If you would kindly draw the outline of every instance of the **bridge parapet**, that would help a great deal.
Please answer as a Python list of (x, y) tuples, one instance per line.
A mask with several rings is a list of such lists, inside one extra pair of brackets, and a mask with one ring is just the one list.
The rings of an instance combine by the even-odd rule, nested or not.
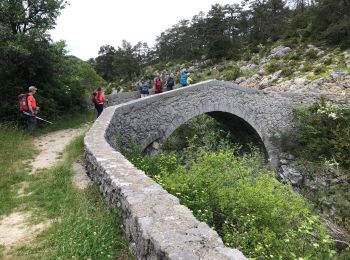
[(126, 158), (117, 151), (116, 139), (117, 133), (126, 141), (133, 139), (144, 148), (155, 141), (164, 142), (171, 133), (181, 125), (195, 116), (215, 111), (229, 113), (242, 119), (254, 129), (263, 142), (273, 167), (277, 167), (279, 148), (273, 145), (270, 138), (273, 133), (278, 133), (293, 126), (292, 119), (292, 110), (295, 106), (308, 103), (317, 98), (298, 94), (290, 94), (268, 93), (242, 87), (226, 82), (212, 80), (141, 99), (134, 100), (123, 104), (106, 108), (102, 115), (98, 118), (84, 139), (86, 163), (89, 176), (94, 180), (110, 204), (120, 209), (127, 235), (134, 242), (137, 259), (246, 259), (241, 252), (235, 249), (225, 247), (221, 239), (215, 231), (209, 228), (207, 224), (198, 221), (189, 209), (181, 205), (178, 199), (167, 192), (140, 170), (135, 168)]

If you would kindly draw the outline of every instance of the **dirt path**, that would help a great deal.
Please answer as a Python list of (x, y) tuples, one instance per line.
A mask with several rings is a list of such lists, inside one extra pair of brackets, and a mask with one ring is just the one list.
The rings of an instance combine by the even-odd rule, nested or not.
[[(36, 225), (29, 224), (30, 222), (31, 212), (13, 212), (13, 213), (2, 218), (0, 215), (0, 246), (3, 246), (3, 259), (12, 259), (10, 251), (12, 249), (29, 242), (35, 238), (37, 234), (47, 228), (53, 223), (50, 219)], [(86, 127), (78, 129), (70, 129), (53, 132), (34, 139), (34, 144), (38, 150), (39, 153), (34, 160), (30, 162), (32, 170), (30, 174), (34, 174), (38, 172), (38, 170), (52, 167), (58, 163), (62, 159), (61, 156), (64, 149), (75, 137), (84, 133), (87, 128)], [(77, 162), (74, 166), (74, 170), (79, 177), (74, 176), (74, 181), (77, 186), (81, 185), (83, 186), (78, 188), (85, 188), (89, 182), (83, 167), (81, 166), (82, 162)], [(29, 185), (28, 183), (23, 183), (17, 193), (20, 197), (24, 195), (25, 187)]]
[(38, 170), (51, 167), (57, 163), (61, 159), (61, 155), (63, 151), (65, 146), (69, 144), (73, 139), (84, 132), (87, 128), (81, 128), (77, 129), (72, 129), (62, 130), (50, 133), (37, 138), (34, 140), (34, 144), (40, 152), (36, 158), (31, 162), (32, 172), (30, 173), (34, 174)]

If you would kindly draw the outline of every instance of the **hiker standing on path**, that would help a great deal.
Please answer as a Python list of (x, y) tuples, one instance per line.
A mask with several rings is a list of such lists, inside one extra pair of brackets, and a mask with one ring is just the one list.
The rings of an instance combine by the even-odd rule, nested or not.
[(173, 89), (175, 82), (174, 75), (172, 72), (167, 79), (167, 91), (173, 90)]
[(187, 81), (188, 75), (187, 71), (184, 71), (181, 77), (181, 85), (184, 87), (188, 85)]
[(36, 127), (37, 123), (36, 115), (38, 114), (39, 110), (39, 108), (36, 103), (34, 96), (37, 90), (37, 88), (33, 86), (30, 86), (29, 89), (28, 98), (27, 96), (28, 108), (28, 112), (30, 115), (28, 118), (27, 125), (28, 123), (28, 134), (31, 135), (32, 135)]
[(161, 81), (160, 77), (157, 77), (155, 83), (155, 94), (162, 93), (163, 89), (163, 85)]
[(149, 94), (149, 88), (147, 83), (144, 79), (143, 81), (142, 79), (140, 89), (141, 98), (147, 97)]
[(104, 104), (106, 101), (106, 99), (103, 91), (101, 87), (99, 87), (96, 92), (95, 90), (92, 95), (93, 95), (92, 100), (94, 104), (98, 114), (97, 117), (98, 118), (101, 114), (103, 112)]

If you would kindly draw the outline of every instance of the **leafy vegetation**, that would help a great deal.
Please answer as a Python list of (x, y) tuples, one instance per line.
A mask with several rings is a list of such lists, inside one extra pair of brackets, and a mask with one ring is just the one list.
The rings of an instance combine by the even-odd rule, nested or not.
[(294, 115), (298, 129), (296, 138), (297, 142), (295, 147), (293, 148), (300, 157), (310, 161), (317, 162), (331, 161), (343, 167), (348, 168), (350, 167), (350, 105), (336, 105), (324, 99), (306, 108), (302, 107), (298, 108), (294, 111)]
[[(24, 161), (33, 157), (35, 151), (32, 143), (32, 139), (12, 125), (2, 126), (0, 128), (0, 217), (16, 211), (27, 211), (32, 213), (31, 221), (35, 224), (48, 219), (52, 220), (52, 225), (38, 236), (34, 241), (19, 248), (11, 249), (8, 253), (16, 259), (121, 259), (131, 259), (128, 249), (128, 244), (121, 228), (121, 221), (116, 212), (108, 210), (96, 187), (91, 186), (82, 191), (77, 190), (72, 184), (72, 165), (83, 152), (83, 136), (77, 139), (64, 151), (64, 161), (55, 167), (41, 172), (35, 175), (29, 175), (30, 169)], [(23, 182), (27, 182), (28, 186), (24, 191), (26, 196), (18, 196), (17, 191)], [(0, 258), (3, 256), (0, 247)]]
[[(190, 208), (198, 219), (206, 222), (220, 234), (226, 245), (241, 249), (246, 256), (254, 258), (289, 259), (307, 258), (312, 259), (327, 259), (336, 253), (332, 249), (332, 240), (327, 233), (320, 220), (312, 211), (307, 202), (300, 196), (293, 192), (289, 186), (278, 182), (275, 178), (274, 173), (269, 171), (264, 164), (262, 156), (256, 152), (239, 157), (239, 148), (228, 139), (222, 138), (214, 125), (206, 126), (194, 120), (187, 131), (183, 129), (175, 134), (164, 147), (166, 151), (154, 156), (143, 155), (136, 145), (132, 150), (121, 149), (122, 151), (135, 166), (143, 170), (171, 193), (179, 198), (182, 204)], [(208, 127), (204, 133), (199, 140), (193, 133), (193, 129), (202, 129)], [(187, 138), (187, 145), (182, 141)], [(171, 149), (177, 147), (176, 151)]]
[(27, 93), (30, 85), (38, 86), (37, 99), (38, 103), (41, 108), (41, 115), (51, 119), (64, 114), (86, 110), (86, 92), (91, 90), (95, 85), (105, 85), (104, 81), (89, 64), (78, 59), (67, 55), (63, 41), (53, 43), (48, 34), (49, 29), (54, 28), (56, 19), (66, 5), (65, 1), (58, 0), (40, 1), (14, 1), (0, 1), (0, 88), (3, 94), (0, 106), (0, 113), (1, 121), (12, 121), (19, 120), (22, 114), (18, 112), (17, 97), (20, 93)]
[[(350, 157), (350, 105), (336, 105), (322, 98), (321, 101), (315, 103), (308, 107), (300, 107), (294, 110), (294, 116), (297, 128), (297, 132), (285, 132), (273, 139), (287, 152), (296, 156), (298, 166), (308, 180), (326, 179), (325, 184), (321, 184), (311, 189), (307, 186), (299, 185), (299, 191), (307, 198), (311, 200), (324, 216), (331, 220), (347, 232), (350, 233), (349, 212), (349, 207), (350, 197), (348, 180), (350, 175), (349, 167)], [(350, 254), (345, 250), (343, 254)], [(340, 245), (344, 248), (344, 244)]]

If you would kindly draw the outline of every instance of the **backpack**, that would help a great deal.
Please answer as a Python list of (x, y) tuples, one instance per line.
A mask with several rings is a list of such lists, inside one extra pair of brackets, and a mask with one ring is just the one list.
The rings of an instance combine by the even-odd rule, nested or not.
[(141, 87), (141, 91), (144, 92), (148, 92), (148, 88), (147, 84), (143, 84)]
[(187, 81), (188, 75), (187, 74), (183, 74), (182, 76), (181, 83), (183, 85), (187, 85)]
[(173, 86), (174, 84), (174, 78), (173, 77), (169, 77), (167, 81), (167, 85), (169, 86)]
[(28, 100), (28, 94), (23, 94), (23, 93), (18, 96), (19, 107), (20, 111), (24, 111), (27, 112), (29, 111)]
[(156, 81), (156, 82), (155, 84), (156, 88), (161, 88), (162, 86), (162, 82), (160, 81)]
[(98, 104), (99, 100), (99, 96), (97, 91), (93, 91), (92, 96), (92, 101), (94, 104)]

